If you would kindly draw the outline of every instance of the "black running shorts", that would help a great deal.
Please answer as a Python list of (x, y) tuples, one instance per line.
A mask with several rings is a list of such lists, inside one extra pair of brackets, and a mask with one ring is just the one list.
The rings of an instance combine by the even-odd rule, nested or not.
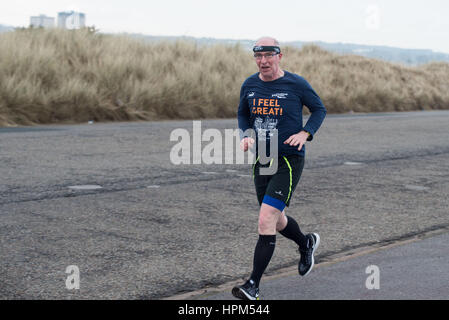
[(275, 174), (269, 175), (260, 175), (260, 167), (269, 167), (270, 163), (261, 165), (258, 158), (253, 166), (253, 176), (258, 200), (260, 205), (264, 203), (283, 211), (286, 206), (288, 207), (293, 193), (300, 179), (304, 165), (304, 157), (299, 155), (290, 155), (286, 156), (280, 156), (278, 159), (278, 168)]

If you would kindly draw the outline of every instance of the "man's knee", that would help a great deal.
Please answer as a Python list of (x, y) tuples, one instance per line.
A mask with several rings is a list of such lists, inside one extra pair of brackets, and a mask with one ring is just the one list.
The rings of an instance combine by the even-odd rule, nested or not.
[(287, 223), (287, 217), (285, 215), (285, 211), (286, 210), (282, 211), (276, 225), (276, 229), (277, 231), (281, 231), (286, 227)]
[(262, 204), (259, 216), (259, 223), (258, 228), (259, 234), (265, 235), (276, 234), (276, 232), (278, 221), (282, 214), (279, 210), (275, 208), (265, 204)]

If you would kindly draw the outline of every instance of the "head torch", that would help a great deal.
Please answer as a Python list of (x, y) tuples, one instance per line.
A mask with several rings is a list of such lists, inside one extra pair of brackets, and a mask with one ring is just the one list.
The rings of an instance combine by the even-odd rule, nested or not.
[(253, 52), (265, 52), (267, 51), (272, 52), (276, 52), (274, 53), (279, 54), (281, 52), (280, 47), (276, 46), (257, 46), (253, 47)]

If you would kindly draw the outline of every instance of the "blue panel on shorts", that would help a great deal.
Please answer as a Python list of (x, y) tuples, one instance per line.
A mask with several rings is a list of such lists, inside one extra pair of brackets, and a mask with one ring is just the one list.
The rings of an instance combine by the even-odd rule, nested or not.
[(272, 197), (265, 195), (262, 202), (275, 208), (276, 208), (282, 212), (286, 206), (286, 204), (282, 201)]

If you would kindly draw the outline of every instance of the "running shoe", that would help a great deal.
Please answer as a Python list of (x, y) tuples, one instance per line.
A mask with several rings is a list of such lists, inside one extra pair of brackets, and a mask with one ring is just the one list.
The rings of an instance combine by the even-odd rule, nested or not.
[(232, 290), (232, 295), (237, 298), (239, 299), (246, 300), (259, 300), (259, 288), (256, 287), (254, 281), (252, 280), (247, 280), (244, 285), (234, 287)]
[(301, 257), (298, 266), (298, 271), (301, 276), (305, 276), (310, 273), (314, 265), (314, 254), (320, 243), (320, 236), (316, 233), (306, 234), (307, 240), (307, 248), (304, 250), (299, 249)]

